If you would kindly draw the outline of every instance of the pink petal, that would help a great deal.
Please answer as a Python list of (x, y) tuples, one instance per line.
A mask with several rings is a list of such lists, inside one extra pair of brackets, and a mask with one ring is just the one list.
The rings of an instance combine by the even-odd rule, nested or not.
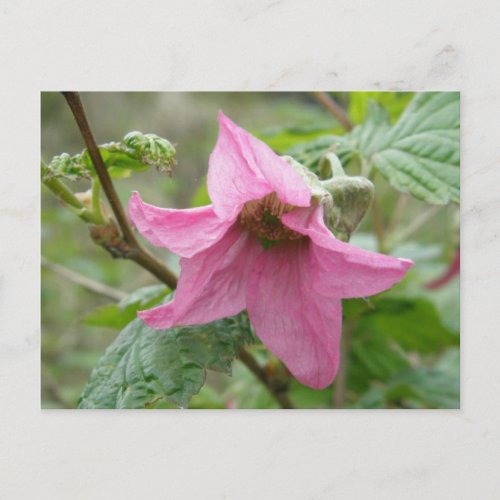
[(311, 258), (312, 274), (315, 290), (324, 296), (342, 298), (364, 297), (382, 292), (402, 280), (408, 269), (414, 264), (411, 260), (397, 258), (365, 250), (336, 239), (323, 223), (323, 207), (319, 206), (313, 209), (297, 209), (282, 217), (283, 223), (292, 229), (310, 237), (314, 244), (311, 249)]
[(160, 208), (143, 202), (138, 192), (134, 192), (129, 200), (128, 209), (130, 218), (139, 231), (154, 245), (167, 248), (174, 253), (184, 257), (190, 257), (202, 251), (217, 242), (225, 233), (231, 225), (231, 221), (222, 221), (215, 214), (211, 206), (181, 210)]
[(217, 143), (210, 157), (207, 181), (209, 195), (213, 203), (214, 209), (218, 216), (224, 219), (233, 220), (247, 201), (259, 199), (272, 192), (276, 192), (282, 202), (297, 206), (309, 206), (311, 195), (310, 189), (298, 173), (265, 144), (235, 124), (221, 112), (219, 112), (219, 134)]
[(274, 247), (264, 252), (257, 258), (254, 270), (250, 276), (248, 292), (247, 307), (250, 319), (258, 336), (269, 350), (284, 362), (293, 375), (302, 383), (319, 390), (329, 385), (336, 375), (340, 358), (339, 349), (342, 316), (341, 311), (341, 300), (333, 298), (321, 297), (313, 290), (309, 266), (311, 242), (303, 240), (302, 241)]
[(248, 231), (242, 231), (240, 224), (235, 223), (216, 244), (191, 258), (181, 258), (181, 273), (174, 299), (169, 303), (150, 310), (140, 312), (139, 316), (149, 325), (154, 328), (166, 328), (179, 325), (189, 325), (209, 322), (236, 314), (246, 307), (246, 293), (248, 276), (257, 256), (263, 251), (259, 242)]

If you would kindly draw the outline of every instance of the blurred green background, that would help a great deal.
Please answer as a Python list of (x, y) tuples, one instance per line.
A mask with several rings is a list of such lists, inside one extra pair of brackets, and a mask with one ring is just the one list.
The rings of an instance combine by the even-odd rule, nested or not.
[[(177, 148), (177, 164), (172, 178), (153, 169), (114, 182), (124, 205), (133, 190), (139, 190), (144, 201), (161, 206), (183, 208), (208, 202), (203, 188), (209, 155), (216, 141), (218, 110), (222, 110), (238, 124), (261, 137), (280, 153), (297, 144), (327, 134), (342, 134), (343, 130), (333, 116), (310, 93), (83, 93), (82, 98), (98, 144), (120, 139), (131, 130), (154, 133), (171, 141)], [(411, 345), (404, 353), (405, 363), (401, 368), (390, 354), (402, 349), (391, 344), (391, 352), (384, 359), (384, 347), (359, 342), (364, 332), (356, 330), (352, 337), (345, 407), (456, 407), (459, 403), (459, 358), (458, 343), (459, 321), (459, 284), (456, 278), (439, 289), (427, 290), (422, 286), (447, 271), (458, 245), (458, 206), (433, 207), (393, 190), (380, 175), (375, 180), (382, 220), (389, 224), (398, 205), (401, 216), (396, 226), (406, 229), (425, 213), (426, 221), (406, 238), (402, 232), (391, 253), (414, 259), (417, 265), (403, 284), (390, 292), (394, 298), (409, 300), (433, 310), (425, 312), (420, 329), (424, 339), (430, 335), (431, 341), (421, 349)], [(109, 298), (90, 291), (45, 265), (42, 269), (42, 407), (47, 408), (75, 408), (93, 366), (117, 334), (117, 330), (84, 325), (80, 319), (96, 308), (111, 302)], [(42, 186), (42, 254), (45, 259), (128, 294), (139, 287), (158, 283), (153, 277), (132, 262), (114, 259), (91, 241), (84, 223), (63, 207), (47, 189)], [(275, 402), (265, 389), (243, 365), (235, 360), (232, 377), (210, 372), (204, 389), (191, 402), (192, 408), (275, 408)], [(41, 155), (44, 162), (63, 152), (74, 154), (83, 150), (82, 139), (62, 96), (57, 93), (41, 93)], [(334, 96), (346, 108), (355, 124), (363, 119), (368, 98), (372, 97), (387, 105), (394, 122), (412, 96), (408, 93), (397, 94), (339, 93)], [(297, 407), (326, 408), (333, 405), (334, 388), (314, 392), (293, 381), (290, 394)], [(409, 368), (432, 370), (417, 384), (419, 395), (401, 391), (400, 383), (389, 398), (387, 390), (395, 375), (403, 376)], [(369, 249), (376, 249), (372, 217), (370, 213), (350, 242)], [(178, 272), (178, 259), (165, 250), (151, 250)], [(253, 352), (272, 369), (273, 361), (260, 345)], [(400, 324), (389, 328), (415, 328), (419, 315)], [(74, 191), (85, 191), (89, 187), (85, 181), (69, 184)], [(438, 328), (438, 344), (433, 340), (432, 332)], [(376, 343), (379, 337), (376, 332), (369, 340)]]

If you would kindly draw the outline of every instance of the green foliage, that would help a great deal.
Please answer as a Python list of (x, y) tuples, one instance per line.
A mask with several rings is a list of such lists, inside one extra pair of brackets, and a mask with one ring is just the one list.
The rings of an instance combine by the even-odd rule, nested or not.
[(311, 141), (299, 143), (288, 149), (285, 153), (307, 167), (321, 178), (327, 177), (320, 171), (319, 165), (321, 158), (328, 152), (334, 152), (339, 158), (342, 164), (346, 166), (353, 157), (353, 152), (346, 138), (341, 136), (333, 135), (324, 135)]
[(372, 102), (382, 105), (387, 111), (389, 115), (391, 123), (394, 123), (399, 117), (413, 97), (413, 93), (409, 92), (385, 92), (356, 92), (350, 93), (349, 98), (348, 114), (351, 120), (355, 124), (359, 124), (364, 122), (367, 116), (369, 103)]
[(350, 136), (350, 148), (358, 153), (363, 161), (377, 168), (393, 187), (402, 192), (409, 192), (415, 197), (434, 204), (445, 204), (451, 202), (459, 203), (460, 176), (459, 123), (460, 105), (459, 94), (455, 92), (429, 92), (416, 95), (394, 126), (390, 126), (389, 114), (379, 105), (370, 106), (366, 121), (354, 129)]
[[(459, 203), (460, 175), (459, 165), (460, 161), (459, 139), (460, 99), (458, 92), (428, 92), (416, 94), (395, 124), (391, 126), (391, 117), (399, 116), (400, 108), (394, 104), (395, 97), (376, 96), (379, 103), (369, 100), (369, 93), (351, 94), (352, 103), (350, 109), (362, 123), (351, 132), (342, 137), (329, 135), (320, 136), (311, 141), (299, 143), (289, 149), (285, 152), (320, 175), (319, 162), (322, 156), (329, 151), (334, 151), (339, 157), (343, 165), (347, 166), (352, 160), (359, 160), (364, 167), (364, 174), (368, 173), (371, 166), (379, 170), (392, 186), (400, 192), (408, 192), (417, 198), (433, 204), (445, 204), (451, 202)], [(408, 94), (398, 102), (406, 103)], [(390, 111), (379, 102), (389, 104)]]
[(460, 356), (458, 348), (448, 350), (434, 368), (424, 367), (411, 368), (395, 375), (383, 386), (373, 387), (362, 396), (354, 407), (360, 408), (383, 408), (390, 407), (458, 409), (460, 405), (460, 391), (459, 362)]
[[(371, 407), (398, 404), (406, 405), (411, 398), (411, 406), (418, 404), (423, 407), (457, 407), (459, 403), (456, 387), (459, 367), (458, 362), (435, 368), (426, 367), (414, 368), (414, 363), (428, 356), (434, 356), (450, 352), (458, 352), (459, 338), (458, 334), (443, 323), (434, 305), (429, 300), (421, 299), (376, 298), (368, 303), (358, 300), (345, 301), (344, 309), (347, 319), (347, 324), (352, 328), (348, 378), (348, 387), (354, 393), (366, 392), (355, 404), (359, 407)], [(436, 386), (432, 388), (431, 378), (437, 371)], [(375, 382), (382, 385), (369, 386)]]
[(67, 153), (63, 153), (60, 155), (54, 156), (48, 166), (42, 166), (42, 181), (45, 182), (53, 178), (58, 178), (63, 177), (69, 180), (74, 181), (81, 178), (91, 179), (91, 174), (86, 164), (82, 160), (82, 155), (71, 156)]
[(163, 285), (155, 285), (141, 288), (140, 288), (118, 303), (106, 304), (95, 309), (82, 318), (82, 323), (92, 326), (97, 326), (121, 329), (135, 319), (137, 311), (150, 308), (159, 303), (168, 293), (169, 289)]
[[(247, 102), (236, 95), (184, 96), (183, 106), (195, 105), (196, 113), (186, 113), (182, 126), (169, 125), (169, 131), (182, 147), (182, 164), (173, 181), (163, 176), (160, 185), (152, 172), (115, 185), (123, 201), (134, 188), (162, 199), (161, 205), (184, 207), (190, 198), (193, 206), (210, 204), (204, 180), (193, 196), (193, 180), (202, 178), (216, 132), (213, 118), (214, 98), (220, 108), (227, 109), (220, 99), (234, 99), (229, 114), (239, 123), (278, 123), (286, 125), (267, 129), (256, 134), (280, 154), (289, 154), (325, 179), (330, 176), (320, 161), (329, 150), (337, 154), (349, 175), (379, 171), (382, 175), (372, 176), (385, 233), (384, 246), (394, 255), (413, 259), (416, 263), (402, 284), (376, 298), (344, 301), (343, 340), (350, 331), (350, 350), (346, 357), (347, 377), (344, 406), (359, 408), (457, 408), (459, 404), (459, 283), (457, 279), (437, 290), (428, 290), (423, 286), (443, 273), (458, 242), (458, 224), (449, 224), (458, 207), (441, 208), (418, 232), (405, 231), (427, 208), (425, 202), (442, 204), (459, 200), (459, 96), (455, 93), (352, 92), (338, 95), (356, 127), (348, 133), (308, 95), (280, 97), (278, 112), (274, 94), (246, 96)], [(281, 368), (289, 397), (296, 408), (332, 408), (337, 384), (320, 391), (303, 386), (287, 374), (283, 367), (252, 335), (246, 318), (233, 318), (198, 327), (152, 330), (136, 319), (136, 311), (150, 308), (164, 300), (168, 290), (162, 286), (140, 289), (118, 303), (102, 305), (102, 298), (65, 282), (44, 269), (42, 285), (43, 407), (74, 407), (81, 393), (80, 408), (178, 408), (278, 408), (278, 402), (252, 372), (234, 357), (242, 343), (254, 343), (248, 349), (268, 375)], [(48, 196), (42, 192), (42, 226), (43, 252), (48, 257), (118, 289), (132, 289), (147, 282), (147, 276), (129, 260), (111, 261), (108, 255), (88, 241), (87, 232), (72, 224), (76, 218)], [(170, 172), (175, 152), (173, 145), (157, 136), (132, 132), (121, 141), (100, 145), (101, 154), (113, 179), (153, 167)], [(42, 168), (42, 177), (62, 201), (79, 212), (82, 198), (62, 189), (60, 178), (93, 180), (94, 170), (87, 151), (77, 155), (61, 154)], [(60, 150), (78, 151), (79, 137), (72, 142), (58, 141), (70, 127), (62, 124), (61, 112), (47, 137), (55, 143), (43, 146), (46, 157)], [(137, 115), (147, 113), (147, 102), (142, 101), (127, 120), (115, 109), (108, 114), (120, 120), (103, 118), (103, 131), (115, 126), (112, 138), (135, 126)], [(372, 250), (377, 249), (370, 211), (350, 242)], [(395, 190), (411, 193), (396, 225), (390, 226), (398, 195)], [(157, 97), (152, 94), (148, 120), (152, 129), (161, 130)], [(115, 95), (122, 112), (136, 96)], [(73, 320), (84, 310), (92, 310), (80, 323)], [(90, 213), (86, 214), (89, 223), (97, 223)], [(92, 366), (92, 375), (82, 394)], [(89, 95), (88, 100), (103, 98)], [(244, 328), (235, 326), (243, 320)]]
[(164, 398), (181, 407), (186, 407), (191, 397), (198, 392), (204, 383), (207, 369), (231, 374), (231, 361), (238, 353), (239, 347), (251, 339), (250, 327), (246, 315), (240, 315), (204, 325), (157, 330), (151, 329), (139, 319), (133, 320), (118, 336), (106, 351), (93, 371), (79, 403), (79, 408), (142, 408), (154, 405), (159, 400)]
[[(127, 177), (133, 171), (143, 171), (153, 166), (162, 171), (171, 172), (172, 167), (175, 163), (176, 150), (169, 141), (154, 134), (145, 134), (135, 131), (127, 134), (121, 142), (109, 142), (98, 147), (104, 163), (113, 178)], [(86, 148), (82, 153), (72, 156), (65, 153), (54, 157), (43, 172), (43, 180), (61, 177), (74, 181), (83, 178), (91, 179), (95, 174), (93, 163)]]
[(296, 126), (282, 127), (276, 127), (255, 133), (255, 135), (264, 141), (275, 151), (280, 154), (289, 154), (286, 152), (298, 142), (311, 141), (332, 134), (342, 134), (342, 129), (330, 118), (327, 120)]

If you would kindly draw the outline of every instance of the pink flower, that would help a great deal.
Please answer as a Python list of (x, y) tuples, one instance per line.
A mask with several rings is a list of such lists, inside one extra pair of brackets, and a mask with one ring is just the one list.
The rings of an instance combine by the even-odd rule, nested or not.
[(413, 262), (363, 250), (336, 239), (323, 223), (323, 206), (301, 174), (264, 144), (220, 113), (218, 141), (210, 157), (208, 175), (208, 191), (213, 204), (209, 206), (184, 210), (164, 209), (144, 203), (136, 191), (130, 199), (129, 214), (137, 229), (154, 245), (164, 247), (181, 256), (181, 272), (175, 298), (167, 304), (138, 313), (140, 317), (153, 328), (159, 328), (206, 323), (247, 310), (256, 334), (268, 349), (284, 362), (293, 375), (302, 383), (317, 389), (324, 388), (333, 381), (339, 365), (339, 346), (342, 322), (341, 298), (365, 297), (384, 291), (403, 278)]

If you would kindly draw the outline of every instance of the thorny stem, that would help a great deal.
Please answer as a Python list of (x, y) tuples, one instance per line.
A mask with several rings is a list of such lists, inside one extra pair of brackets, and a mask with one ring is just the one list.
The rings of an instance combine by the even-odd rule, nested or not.
[[(137, 264), (146, 269), (171, 288), (175, 290), (177, 283), (177, 277), (164, 265), (141, 246), (134, 235), (108, 172), (103, 161), (91, 130), (78, 92), (62, 92), (72, 112), (88, 150), (103, 190), (117, 220), (125, 241), (132, 250), (123, 257), (134, 260)], [(242, 347), (239, 352), (239, 358), (266, 387), (278, 402), (282, 408), (293, 408), (292, 404), (285, 393), (274, 388), (271, 380), (249, 352)]]
[(324, 106), (339, 122), (346, 131), (352, 131), (353, 125), (348, 116), (341, 106), (331, 97), (325, 92), (314, 92), (313, 94), (316, 100)]
[(101, 185), (112, 209), (122, 233), (124, 241), (130, 249), (124, 256), (138, 263), (171, 288), (175, 288), (177, 283), (177, 279), (175, 275), (155, 257), (139, 244), (132, 230), (108, 172), (106, 168), (91, 130), (78, 92), (62, 92), (72, 112), (88, 150)]

